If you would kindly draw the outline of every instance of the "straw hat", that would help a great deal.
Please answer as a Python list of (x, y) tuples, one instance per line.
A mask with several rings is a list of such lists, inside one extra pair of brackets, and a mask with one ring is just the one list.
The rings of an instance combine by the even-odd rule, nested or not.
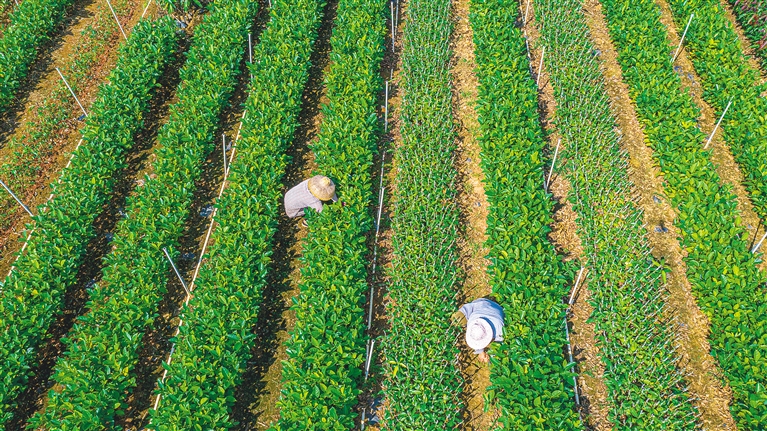
[(467, 323), (466, 340), (467, 343), (472, 349), (477, 350), (483, 349), (489, 345), (493, 340), (495, 338), (494, 329), (490, 322), (484, 318), (476, 318), (471, 320)]
[(317, 198), (324, 201), (332, 200), (334, 203), (338, 199), (335, 192), (335, 185), (331, 179), (322, 175), (316, 175), (308, 180), (308, 190)]

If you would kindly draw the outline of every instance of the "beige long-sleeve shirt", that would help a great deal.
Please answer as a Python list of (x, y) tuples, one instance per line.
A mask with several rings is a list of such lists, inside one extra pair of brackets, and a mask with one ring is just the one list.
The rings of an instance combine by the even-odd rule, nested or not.
[(308, 180), (305, 180), (294, 187), (287, 192), (284, 200), (286, 215), (291, 218), (302, 216), (304, 216), (304, 209), (310, 207), (314, 209), (318, 212), (322, 212), (323, 206), (322, 201), (313, 195), (308, 188)]

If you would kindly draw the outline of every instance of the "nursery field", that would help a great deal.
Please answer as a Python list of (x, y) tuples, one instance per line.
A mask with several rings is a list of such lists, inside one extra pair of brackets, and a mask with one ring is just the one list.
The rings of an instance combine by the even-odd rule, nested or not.
[[(0, 357), (0, 430), (473, 430), (767, 430), (767, 174), (767, 1), (750, 0), (0, 0)], [(490, 298), (504, 309), (503, 339), (488, 345), (488, 362), (468, 347), (461, 306), (478, 298)], [(339, 200), (294, 220), (286, 215), (283, 199), (289, 189), (315, 174), (332, 178)]]

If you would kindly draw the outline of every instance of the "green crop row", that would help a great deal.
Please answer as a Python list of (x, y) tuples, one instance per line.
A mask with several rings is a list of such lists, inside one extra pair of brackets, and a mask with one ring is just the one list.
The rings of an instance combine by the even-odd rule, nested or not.
[(477, 107), (482, 168), (485, 175), (484, 185), (489, 205), (487, 224), (490, 267), (488, 273), (494, 296), (505, 311), (508, 334), (513, 334), (513, 342), (498, 344), (491, 361), (489, 398), (501, 412), (499, 421), (504, 429), (525, 430), (573, 430), (582, 428), (575, 406), (572, 382), (572, 366), (562, 353), (567, 341), (564, 326), (566, 303), (561, 299), (568, 295), (573, 273), (572, 266), (564, 264), (547, 238), (552, 222), (553, 202), (543, 188), (542, 176), (545, 160), (542, 155), (545, 143), (538, 115), (537, 87), (530, 74), (524, 39), (516, 23), (520, 15), (517, 0), (487, 0), (472, 3), (470, 18), (475, 44), (476, 74), (479, 82)]
[(763, 0), (729, 0), (739, 23), (744, 30), (746, 36), (752, 44), (754, 50), (761, 60), (762, 67), (767, 68), (767, 3)]
[(5, 113), (15, 99), (15, 94), (25, 79), (30, 66), (37, 56), (38, 50), (51, 36), (54, 30), (64, 18), (66, 8), (72, 4), (74, 0), (25, 0), (10, 13), (8, 26), (4, 29), (2, 38), (0, 38), (0, 90), (0, 114)]
[(15, 269), (2, 285), (0, 303), (0, 427), (10, 418), (15, 397), (24, 389), (39, 346), (45, 342), (45, 334), (61, 307), (66, 288), (74, 283), (88, 242), (96, 234), (92, 225), (118, 180), (113, 177), (125, 167), (124, 155), (133, 145), (133, 138), (143, 124), (142, 118), (149, 107), (149, 102), (164, 68), (176, 47), (175, 27), (171, 19), (162, 19), (154, 23), (142, 21), (134, 29), (128, 41), (120, 47), (116, 66), (109, 76), (108, 83), (101, 88), (83, 130), (83, 143), (75, 154), (70, 167), (62, 172), (61, 181), (53, 186), (54, 198), (49, 202), (48, 209), (35, 217), (36, 229), (26, 249), (16, 262)]
[[(671, 54), (665, 29), (660, 22), (660, 8), (651, 0), (605, 0), (605, 11), (610, 21), (611, 34), (618, 50), (620, 62), (648, 142), (664, 177), (668, 198), (679, 213), (677, 224), (682, 233), (681, 244), (687, 253), (687, 276), (698, 304), (709, 319), (711, 327), (710, 339), (711, 353), (717, 360), (733, 392), (734, 400), (730, 410), (741, 428), (748, 429), (767, 421), (767, 363), (761, 359), (767, 338), (767, 304), (762, 293), (767, 277), (756, 268), (757, 257), (749, 251), (747, 233), (741, 222), (737, 209), (736, 198), (728, 186), (723, 186), (710, 159), (711, 150), (703, 150), (704, 134), (696, 127), (699, 111), (670, 64)], [(705, 9), (697, 8), (696, 18), (705, 19)]]
[(695, 430), (695, 414), (680, 371), (676, 367), (677, 356), (673, 344), (673, 326), (666, 311), (661, 268), (651, 257), (641, 213), (632, 199), (632, 185), (627, 176), (628, 157), (620, 148), (596, 52), (592, 44), (581, 0), (538, 0), (535, 11), (546, 53), (545, 69), (550, 75), (556, 101), (556, 127), (562, 135), (562, 168), (572, 187), (568, 197), (578, 217), (578, 231), (589, 270), (587, 278), (593, 309), (590, 319), (595, 326), (599, 355), (605, 366), (603, 379), (608, 391), (609, 419), (616, 429), (669, 430)]
[[(81, 110), (72, 97), (64, 83), (59, 80), (54, 86), (50, 94), (34, 107), (31, 120), (24, 124), (22, 133), (13, 136), (5, 145), (7, 155), (0, 166), (0, 178), (26, 202), (34, 196), (33, 192), (46, 180), (45, 167), (50, 165), (61, 149), (61, 145), (55, 145), (60, 138), (59, 131), (72, 125), (73, 119), (81, 115)], [(104, 51), (121, 35), (107, 4), (97, 8), (92, 22), (80, 32), (78, 43), (79, 47), (60, 69), (77, 95), (81, 87), (93, 81), (92, 68), (98, 64)], [(0, 196), (0, 230), (7, 230), (21, 214), (25, 214), (9, 194), (5, 193)], [(134, 2), (123, 0), (111, 2), (118, 16), (124, 14)]]
[(457, 201), (457, 175), (453, 165), (453, 154), (455, 147), (452, 117), (450, 76), (448, 66), (450, 55), (449, 42), (453, 27), (450, 18), (450, 2), (446, 0), (412, 0), (408, 4), (402, 39), (400, 90), (402, 94), (400, 113), (401, 141), (397, 143), (393, 155), (395, 175), (391, 208), (392, 264), (388, 272), (390, 279), (387, 308), (390, 328), (382, 343), (385, 357), (385, 378), (383, 389), (388, 403), (384, 419), (388, 430), (448, 430), (459, 426), (464, 403), (460, 396), (463, 384), (457, 362), (460, 329), (450, 324), (450, 316), (456, 311), (459, 282), (457, 245), (459, 217)]
[(277, 218), (281, 210), (282, 182), (288, 160), (285, 154), (297, 128), (304, 86), (308, 78), (309, 60), (317, 33), (324, 3), (316, 0), (294, 0), (285, 2), (273, 2), (270, 21), (254, 51), (254, 62), (241, 139), (236, 145), (237, 154), (229, 169), (228, 185), (217, 207), (216, 220), (219, 226), (213, 231), (208, 259), (201, 268), (189, 306), (181, 312), (185, 323), (181, 328), (166, 382), (160, 385), (161, 405), (157, 411), (152, 411), (152, 430), (188, 430), (229, 429), (234, 425), (229, 417), (234, 400), (234, 395), (254, 343), (252, 329), (255, 325), (271, 259), (273, 237), (277, 227)]
[(331, 39), (330, 67), (325, 78), (328, 102), (322, 107), (323, 119), (316, 144), (311, 145), (317, 162), (316, 173), (329, 176), (336, 182), (341, 204), (329, 205), (319, 214), (313, 212), (307, 216), (309, 228), (303, 247), (301, 277), (298, 294), (293, 303), (296, 323), (286, 343), (288, 360), (283, 361), (282, 378), (283, 387), (279, 401), (280, 419), (272, 430), (328, 430), (355, 429), (356, 412), (365, 358), (365, 295), (368, 289), (367, 276), (368, 251), (365, 233), (371, 229), (372, 167), (380, 125), (377, 115), (378, 99), (381, 89), (380, 64), (383, 57), (387, 4), (385, 0), (341, 0), (338, 5), (336, 22)]
[(762, 220), (767, 220), (767, 164), (764, 156), (767, 152), (767, 98), (763, 97), (767, 89), (767, 84), (761, 84), (760, 72), (749, 64), (742, 50), (738, 38), (719, 1), (693, 0), (685, 2), (672, 0), (670, 4), (676, 21), (685, 20), (681, 25), (685, 25), (690, 14), (694, 11), (695, 15), (687, 33), (685, 46), (701, 79), (704, 99), (721, 115), (730, 100), (733, 100), (717, 133), (722, 133), (744, 175), (744, 183), (757, 213)]
[(131, 373), (137, 362), (143, 336), (155, 319), (159, 302), (167, 288), (170, 267), (162, 252), (163, 246), (173, 250), (182, 234), (204, 158), (213, 149), (219, 117), (231, 97), (255, 11), (254, 4), (247, 0), (218, 0), (196, 29), (185, 65), (180, 71), (181, 83), (177, 92), (178, 102), (171, 106), (169, 120), (159, 132), (159, 147), (153, 166), (155, 178), (146, 177), (146, 184), (135, 191), (126, 204), (127, 217), (118, 222), (111, 253), (106, 256), (103, 280), (90, 292), (89, 313), (79, 319), (65, 341), (68, 349), (55, 366), (53, 379), (59, 386), (49, 392), (46, 409), (31, 419), (32, 426), (60, 430), (82, 430), (115, 429), (115, 416), (121, 415), (126, 404), (125, 394), (136, 386), (136, 376)]

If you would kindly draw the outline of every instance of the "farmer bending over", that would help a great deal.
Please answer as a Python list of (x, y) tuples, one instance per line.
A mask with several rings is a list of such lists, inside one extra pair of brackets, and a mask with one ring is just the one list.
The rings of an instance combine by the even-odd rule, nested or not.
[(503, 342), (504, 313), (502, 308), (496, 303), (488, 299), (483, 298), (479, 298), (470, 303), (463, 305), (459, 311), (465, 316), (467, 321), (466, 336), (466, 341), (469, 347), (473, 349), (481, 362), (486, 363), (489, 361), (489, 356), (484, 350), (492, 341)]
[[(323, 208), (323, 201), (331, 201), (336, 202), (338, 199), (335, 190), (335, 185), (331, 179), (325, 176), (320, 175), (316, 175), (298, 184), (287, 192), (284, 199), (286, 215), (290, 218), (294, 218), (304, 216), (306, 208), (312, 208), (318, 212), (322, 212)], [(306, 220), (302, 220), (302, 225), (307, 226)]]

